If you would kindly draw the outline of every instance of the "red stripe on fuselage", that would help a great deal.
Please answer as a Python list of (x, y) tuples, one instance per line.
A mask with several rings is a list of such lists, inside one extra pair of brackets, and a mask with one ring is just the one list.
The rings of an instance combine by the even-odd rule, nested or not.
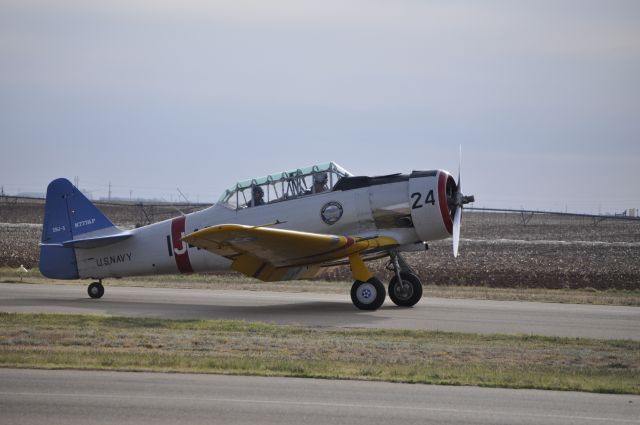
[(185, 234), (186, 216), (179, 216), (181, 217), (174, 218), (171, 223), (171, 235), (173, 251), (174, 256), (178, 270), (182, 273), (193, 273), (193, 269), (190, 262), (187, 243), (182, 241), (181, 239)]
[(450, 214), (447, 202), (446, 191), (446, 184), (448, 176), (446, 173), (441, 171), (438, 176), (438, 190), (439, 204), (440, 210), (446, 229), (450, 235), (453, 231), (453, 223)]

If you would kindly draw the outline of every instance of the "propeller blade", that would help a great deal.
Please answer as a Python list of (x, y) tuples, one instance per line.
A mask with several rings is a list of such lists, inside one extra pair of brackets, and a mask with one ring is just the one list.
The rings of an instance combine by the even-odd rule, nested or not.
[(458, 257), (458, 251), (460, 235), (461, 223), (462, 207), (458, 206), (455, 213), (453, 227), (453, 253), (454, 257)]
[(460, 144), (459, 146), (459, 164), (458, 171), (457, 190), (460, 194), (461, 192), (461, 170), (462, 152), (462, 148)]

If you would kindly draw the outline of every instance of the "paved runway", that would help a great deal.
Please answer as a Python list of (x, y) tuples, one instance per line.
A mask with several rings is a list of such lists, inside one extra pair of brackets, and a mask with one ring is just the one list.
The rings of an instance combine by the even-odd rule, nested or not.
[(336, 295), (216, 290), (145, 288), (129, 287), (106, 287), (105, 297), (96, 301), (87, 297), (85, 286), (62, 285), (0, 284), (0, 311), (96, 313), (136, 317), (193, 318), (212, 319), (236, 319), (317, 326), (424, 329), (450, 331), (492, 333), (518, 333), (576, 337), (640, 339), (640, 308), (632, 307), (580, 305), (545, 303), (426, 298), (413, 308), (398, 308), (388, 300), (377, 312), (361, 312), (352, 305), (348, 295)]
[(365, 424), (423, 424), (427, 423), (450, 424), (640, 424), (640, 397), (636, 396), (526, 390), (493, 389), (470, 387), (435, 386), (373, 382), (226, 376), (214, 375), (0, 369), (0, 415), (2, 424), (48, 424), (82, 425), (128, 423), (161, 425), (166, 424), (306, 424), (310, 425), (334, 423)]

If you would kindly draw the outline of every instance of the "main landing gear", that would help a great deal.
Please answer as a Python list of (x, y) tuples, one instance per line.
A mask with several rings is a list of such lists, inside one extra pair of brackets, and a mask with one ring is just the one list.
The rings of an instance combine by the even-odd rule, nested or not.
[(91, 298), (96, 299), (100, 298), (104, 295), (104, 291), (105, 291), (100, 279), (98, 282), (94, 282), (89, 285), (87, 289), (88, 294)]
[(389, 284), (389, 296), (396, 305), (404, 307), (410, 307), (414, 305), (421, 299), (423, 292), (422, 284), (419, 278), (406, 263), (398, 253), (391, 253), (390, 267), (394, 272), (395, 276), (391, 280)]
[[(354, 305), (361, 310), (375, 310), (382, 306), (386, 297), (385, 287), (380, 280), (371, 274), (361, 257), (357, 254), (349, 257), (353, 277), (356, 279), (351, 289), (351, 298)], [(394, 271), (394, 276), (389, 283), (388, 290), (390, 299), (397, 305), (403, 307), (410, 307), (414, 305), (421, 299), (423, 292), (421, 281), (397, 252), (390, 252), (391, 259), (389, 269)]]

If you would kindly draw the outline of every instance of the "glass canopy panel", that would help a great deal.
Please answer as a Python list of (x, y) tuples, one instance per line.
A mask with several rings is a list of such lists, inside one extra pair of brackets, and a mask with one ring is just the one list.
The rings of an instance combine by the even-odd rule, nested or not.
[(232, 209), (238, 209), (265, 204), (280, 202), (331, 190), (341, 177), (352, 176), (349, 172), (334, 162), (329, 162), (273, 174), (263, 177), (240, 181), (225, 191), (219, 199), (218, 203)]

